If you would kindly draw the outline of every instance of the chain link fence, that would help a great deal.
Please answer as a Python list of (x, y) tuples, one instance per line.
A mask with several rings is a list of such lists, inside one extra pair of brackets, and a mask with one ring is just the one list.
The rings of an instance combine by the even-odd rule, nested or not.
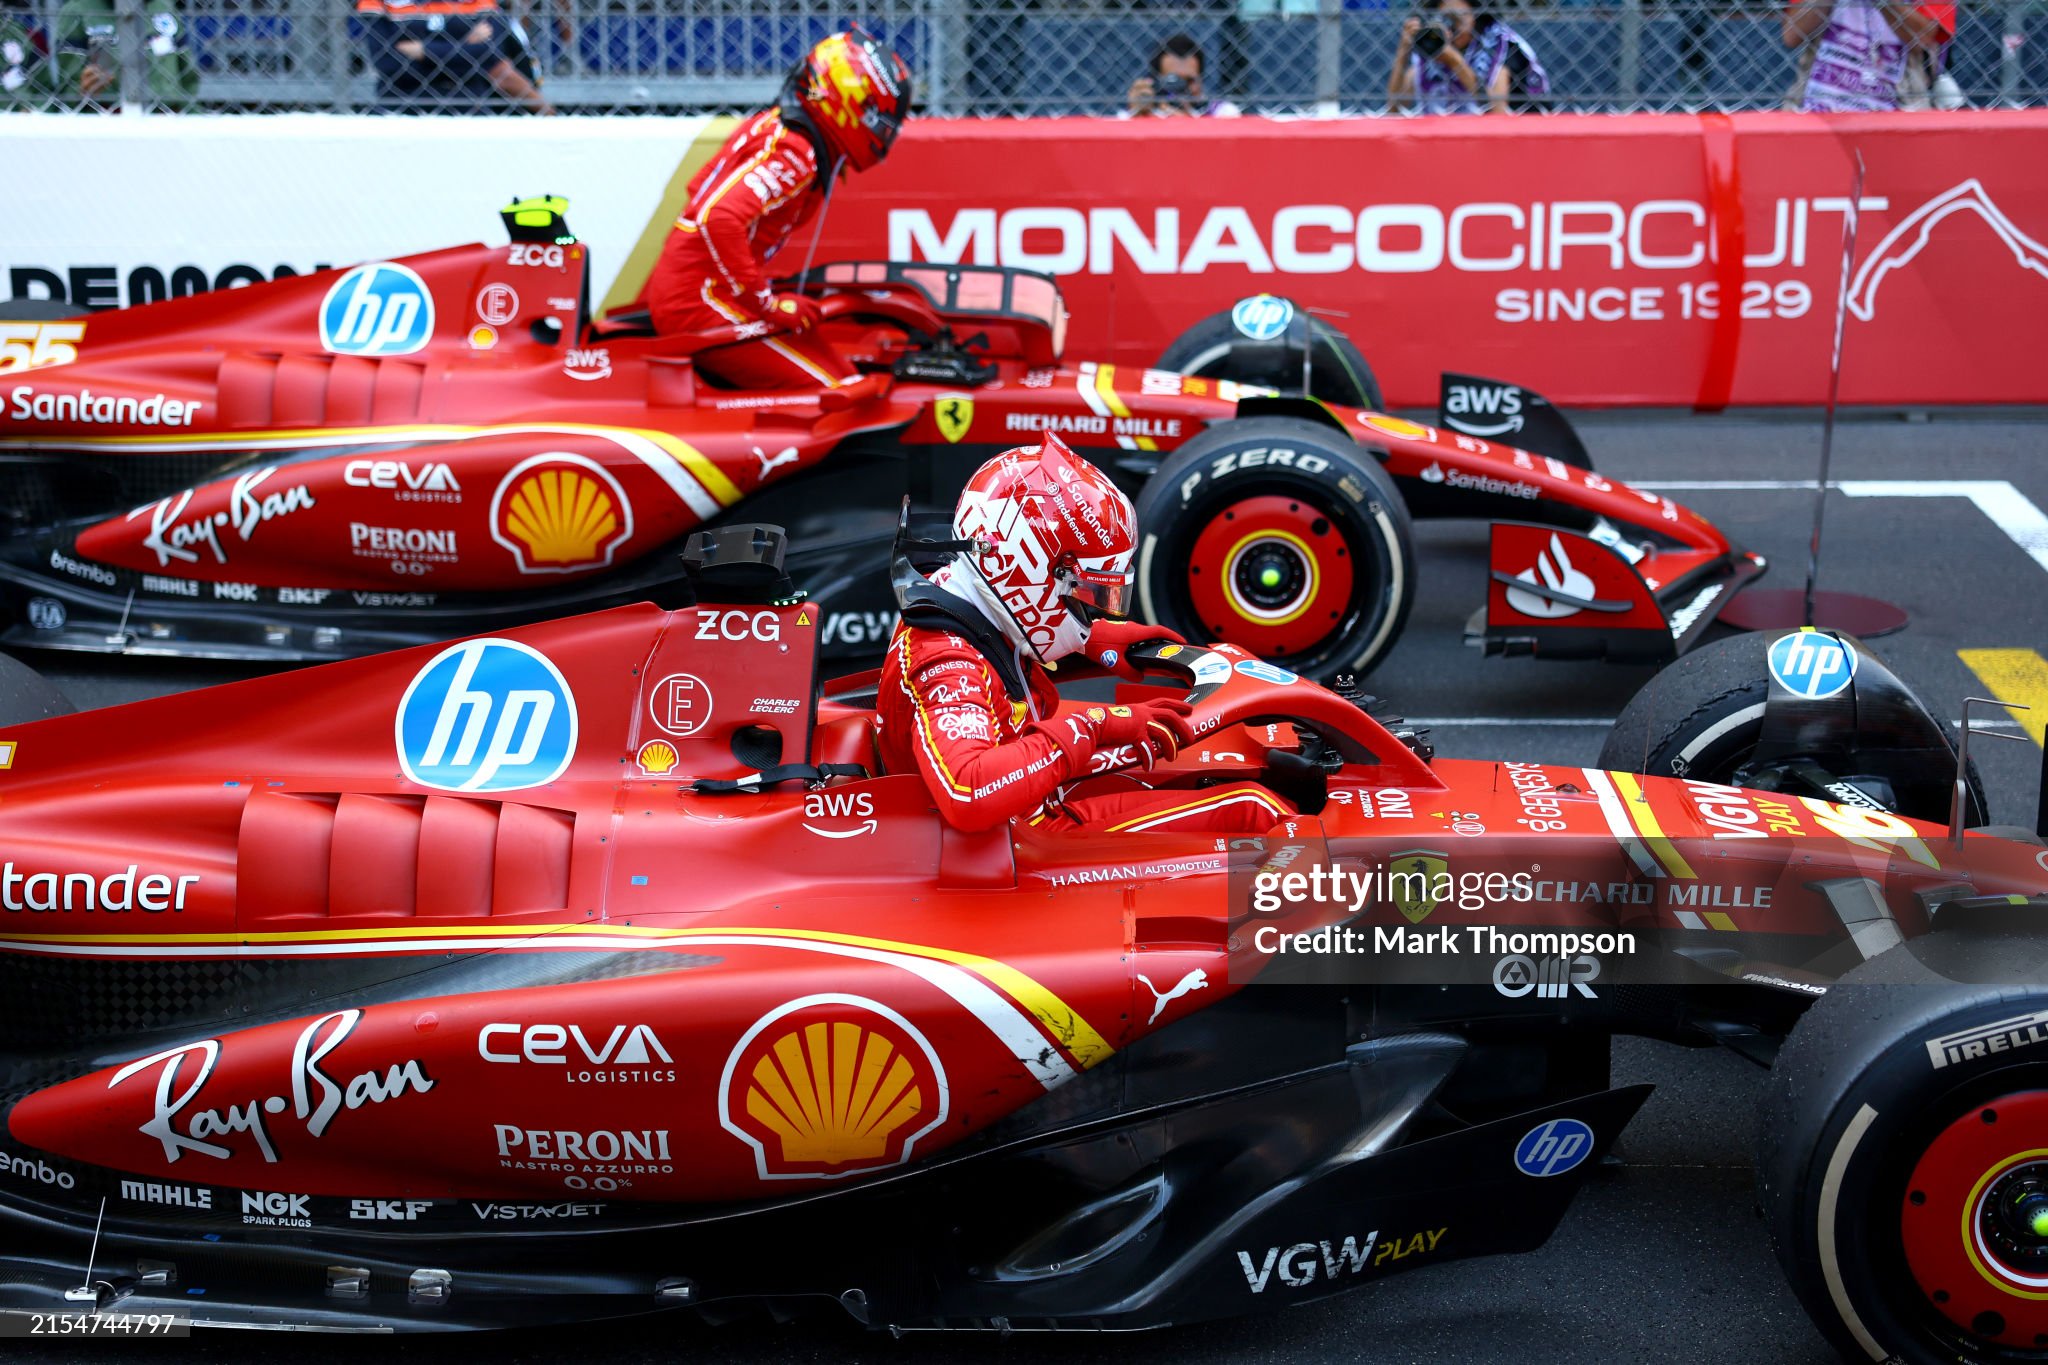
[[(1183, 34), (1201, 53), (1201, 107), (1221, 101), (1248, 113), (1325, 115), (1381, 112), (1407, 6), (1397, 0), (1240, 0), (1196, 5), (1120, 0), (903, 0), (855, 15), (770, 0), (129, 0), (0, 0), (0, 108), (267, 111), (291, 109), (404, 113), (686, 113), (747, 110), (770, 101), (789, 65), (818, 37), (855, 18), (895, 45), (916, 69), (923, 113), (974, 116), (1117, 115), (1167, 39)], [(1756, 0), (1507, 0), (1490, 11), (1526, 38), (1549, 76), (1548, 110), (1736, 110), (1780, 107), (1799, 78), (1799, 53), (1783, 41), (1780, 5)], [(1939, 65), (1948, 77), (1935, 99), (1981, 107), (2048, 103), (2048, 0), (1964, 0)]]

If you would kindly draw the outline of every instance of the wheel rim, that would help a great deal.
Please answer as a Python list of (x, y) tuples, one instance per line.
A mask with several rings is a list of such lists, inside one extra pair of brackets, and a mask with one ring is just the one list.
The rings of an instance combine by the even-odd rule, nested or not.
[(1974, 1106), (1934, 1136), (1911, 1173), (1901, 1211), (1901, 1232), (1908, 1266), (1923, 1295), (1940, 1314), (1978, 1343), (2028, 1352), (2048, 1348), (2048, 1146), (2041, 1145), (2048, 1128), (2048, 1089), (2014, 1092)]
[(1342, 627), (1350, 609), (1355, 581), (1355, 559), (1336, 520), (1306, 498), (1284, 494), (1263, 494), (1240, 499), (1218, 509), (1196, 534), (1190, 551), (1188, 585), (1190, 600), (1203, 629), (1267, 658), (1287, 658), (1311, 653)]

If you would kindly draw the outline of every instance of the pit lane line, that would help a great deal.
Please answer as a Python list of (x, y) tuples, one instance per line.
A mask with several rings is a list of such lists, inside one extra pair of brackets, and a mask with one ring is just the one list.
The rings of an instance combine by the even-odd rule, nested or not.
[[(1960, 497), (1970, 499), (2002, 533), (2048, 572), (2048, 516), (2008, 480), (1917, 481), (1913, 480), (1831, 480), (1829, 487), (1849, 497), (1888, 498), (1925, 498)], [(1641, 488), (1668, 491), (1813, 491), (1815, 480), (1647, 480), (1631, 483)]]

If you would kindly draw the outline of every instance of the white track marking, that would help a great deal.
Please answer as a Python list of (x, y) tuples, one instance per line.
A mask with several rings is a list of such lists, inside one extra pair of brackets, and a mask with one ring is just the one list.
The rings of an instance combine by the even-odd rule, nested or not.
[[(1916, 481), (1912, 480), (1842, 480), (1829, 485), (1846, 496), (1870, 498), (1934, 498), (1957, 497), (1970, 499), (1989, 520), (2042, 568), (2048, 571), (2048, 515), (2007, 480)], [(1816, 485), (1812, 480), (1650, 480), (1630, 482), (1640, 488), (1670, 491), (1812, 491)]]

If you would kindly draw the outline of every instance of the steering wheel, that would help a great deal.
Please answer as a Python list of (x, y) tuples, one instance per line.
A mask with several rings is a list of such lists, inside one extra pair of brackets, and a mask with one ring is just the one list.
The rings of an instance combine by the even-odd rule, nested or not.
[[(1190, 720), (1198, 738), (1234, 725), (1284, 721), (1318, 742), (1304, 742), (1304, 750), (1326, 749), (1346, 764), (1374, 769), (1372, 785), (1430, 788), (1441, 787), (1442, 781), (1421, 757), (1358, 706), (1306, 678), (1266, 662), (1233, 645), (1176, 645), (1150, 641), (1131, 647), (1127, 656), (1147, 671), (1172, 675), (1188, 686), (1186, 699), (1194, 709)], [(1302, 755), (1321, 768), (1319, 757)]]

